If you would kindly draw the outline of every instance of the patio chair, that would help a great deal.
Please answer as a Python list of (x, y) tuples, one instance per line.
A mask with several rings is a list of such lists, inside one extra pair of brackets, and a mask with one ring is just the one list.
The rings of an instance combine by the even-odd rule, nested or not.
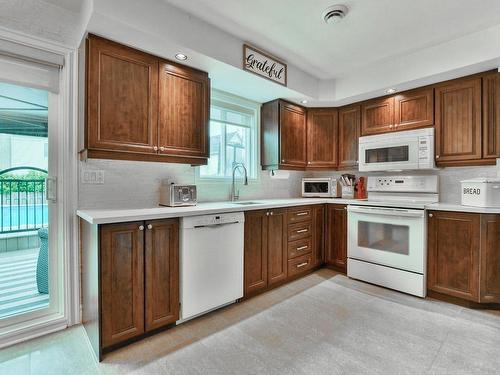
[(40, 248), (37, 263), (36, 277), (38, 292), (44, 294), (49, 294), (48, 275), (48, 228), (43, 228), (38, 230), (38, 234), (40, 239)]

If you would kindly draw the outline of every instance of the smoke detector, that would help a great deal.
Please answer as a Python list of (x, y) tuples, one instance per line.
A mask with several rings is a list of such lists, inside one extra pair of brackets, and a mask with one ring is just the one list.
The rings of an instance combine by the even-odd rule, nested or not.
[(348, 12), (348, 8), (344, 5), (333, 5), (324, 10), (323, 14), (323, 18), (325, 22), (325, 23), (330, 24), (338, 23), (339, 22), (346, 16)]

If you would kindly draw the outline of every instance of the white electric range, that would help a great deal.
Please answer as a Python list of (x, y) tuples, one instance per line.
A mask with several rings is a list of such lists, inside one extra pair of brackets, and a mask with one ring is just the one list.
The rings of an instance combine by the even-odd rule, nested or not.
[(347, 273), (350, 277), (422, 297), (426, 297), (426, 267), (427, 249), (425, 204), (439, 202), (438, 185), (438, 176), (370, 176), (367, 183), (368, 201), (358, 206), (349, 204), (348, 211), (348, 262)]

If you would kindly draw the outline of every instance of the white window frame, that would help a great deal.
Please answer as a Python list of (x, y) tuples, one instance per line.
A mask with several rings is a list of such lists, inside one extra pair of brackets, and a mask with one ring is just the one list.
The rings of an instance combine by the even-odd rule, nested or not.
[[(260, 110), (261, 104), (232, 94), (215, 89), (211, 89), (211, 102), (225, 103), (228, 109), (236, 109), (240, 107), (247, 111), (251, 112), (254, 119), (254, 123), (251, 130), (250, 149), (255, 153), (251, 156), (252, 160), (252, 171), (248, 170), (249, 176), (249, 183), (258, 183), (260, 176), (259, 171), (260, 167)], [(231, 176), (227, 176), (223, 177), (219, 176), (214, 177), (206, 176), (202, 176), (200, 173), (200, 167), (196, 167), (195, 179), (201, 183), (227, 183), (231, 181)], [(238, 126), (243, 126), (240, 124), (234, 124)], [(222, 154), (225, 155), (225, 149)]]

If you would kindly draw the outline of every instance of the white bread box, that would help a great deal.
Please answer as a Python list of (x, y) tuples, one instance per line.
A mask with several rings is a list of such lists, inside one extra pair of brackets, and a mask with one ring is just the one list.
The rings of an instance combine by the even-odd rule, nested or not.
[(488, 178), (476, 178), (478, 179), (473, 179), (461, 181), (462, 189), (462, 205), (468, 206), (487, 207), (500, 207), (500, 179)]

